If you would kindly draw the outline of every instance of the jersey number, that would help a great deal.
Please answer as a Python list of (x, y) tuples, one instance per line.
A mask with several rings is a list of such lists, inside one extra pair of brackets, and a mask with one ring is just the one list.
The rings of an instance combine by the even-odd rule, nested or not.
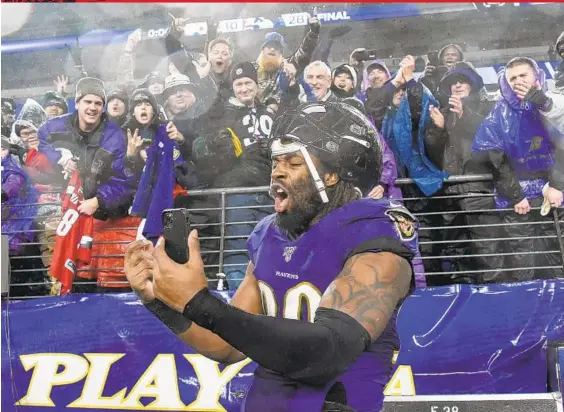
[(242, 120), (244, 126), (248, 126), (248, 131), (254, 138), (245, 138), (243, 142), (246, 147), (254, 143), (256, 143), (257, 139), (268, 138), (270, 134), (273, 122), (272, 118), (267, 115), (261, 115), (259, 119), (253, 115), (245, 115)]
[(68, 209), (62, 218), (57, 228), (56, 233), (57, 235), (62, 237), (66, 236), (69, 231), (70, 231), (72, 227), (79, 217), (79, 213), (73, 209)]
[[(285, 318), (292, 319), (301, 319), (303, 303), (307, 305), (306, 319), (302, 319), (312, 323), (316, 311), (319, 305), (322, 295), (318, 289), (309, 282), (302, 282), (297, 285), (289, 289), (285, 293), (281, 315)], [(278, 303), (273, 289), (265, 282), (259, 280), (259, 286), (261, 293), (263, 308), (264, 313), (269, 316), (278, 316)]]

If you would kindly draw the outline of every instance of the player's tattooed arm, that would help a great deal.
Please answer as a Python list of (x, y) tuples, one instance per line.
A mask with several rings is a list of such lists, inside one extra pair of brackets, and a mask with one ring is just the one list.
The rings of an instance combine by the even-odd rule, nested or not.
[(397, 255), (388, 252), (372, 253), (368, 252), (356, 255), (348, 259), (340, 274), (330, 285), (324, 294), (320, 303), (320, 307), (335, 309), (345, 313), (357, 320), (366, 330), (373, 341), (378, 338), (385, 328), (398, 304), (402, 302), (409, 292), (412, 270), (407, 260)]

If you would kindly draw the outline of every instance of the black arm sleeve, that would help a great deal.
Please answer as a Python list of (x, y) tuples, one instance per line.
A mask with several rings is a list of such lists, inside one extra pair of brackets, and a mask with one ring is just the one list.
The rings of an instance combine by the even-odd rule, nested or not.
[(207, 288), (197, 293), (185, 307), (183, 315), (198, 325), (215, 333), (235, 348), (264, 367), (279, 373), (286, 377), (312, 385), (324, 385), (344, 372), (357, 356), (367, 348), (371, 341), (370, 337), (366, 329), (350, 316), (340, 311), (324, 308), (317, 309), (314, 323), (297, 320), (250, 314), (225, 303), (211, 294)]

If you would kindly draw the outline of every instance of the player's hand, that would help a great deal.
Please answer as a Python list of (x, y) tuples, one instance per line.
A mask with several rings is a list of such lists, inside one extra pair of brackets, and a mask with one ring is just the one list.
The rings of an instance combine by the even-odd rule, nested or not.
[(444, 129), (445, 125), (445, 121), (444, 116), (440, 110), (432, 105), (430, 105), (430, 115), (431, 119), (437, 128), (442, 129)]
[(375, 199), (380, 199), (383, 197), (384, 193), (384, 187), (381, 185), (377, 185), (369, 192), (368, 197)]
[(563, 202), (564, 198), (563, 192), (557, 189), (553, 188), (549, 186), (546, 191), (544, 198), (549, 202), (551, 207), (553, 208), (557, 208), (561, 206)]
[(184, 141), (184, 136), (179, 132), (177, 128), (173, 122), (169, 122), (166, 127), (167, 134), (170, 139), (176, 141), (181, 145)]
[(79, 213), (84, 214), (90, 216), (94, 214), (97, 210), (99, 206), (98, 198), (94, 197), (93, 198), (85, 200), (78, 205), (77, 209)]
[(189, 261), (185, 264), (178, 264), (168, 257), (165, 251), (164, 245), (165, 241), (162, 237), (158, 241), (153, 254), (155, 261), (153, 273), (153, 280), (155, 296), (157, 298), (178, 312), (182, 313), (187, 303), (201, 290), (207, 287), (207, 279), (204, 272), (204, 265), (201, 257), (199, 240), (197, 230), (192, 230), (188, 238), (189, 256)]
[(144, 303), (148, 303), (155, 299), (152, 277), (153, 269), (155, 262), (152, 254), (154, 250), (152, 243), (146, 240), (138, 240), (129, 244), (125, 250), (124, 263), (124, 270), (126, 277), (129, 282), (132, 289)]
[(518, 203), (514, 206), (514, 210), (517, 214), (524, 215), (530, 212), (531, 208), (527, 198), (524, 198), (523, 200)]

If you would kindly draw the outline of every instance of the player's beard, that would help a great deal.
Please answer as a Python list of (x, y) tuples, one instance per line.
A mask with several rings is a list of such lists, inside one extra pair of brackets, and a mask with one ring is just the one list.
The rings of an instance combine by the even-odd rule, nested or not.
[(323, 203), (309, 174), (299, 180), (292, 186), (286, 186), (284, 187), (291, 199), (292, 203), (291, 209), (282, 213), (277, 213), (276, 218), (277, 225), (283, 230), (287, 232), (290, 237), (297, 236), (304, 232), (310, 225), (313, 219), (322, 211)]
[(262, 52), (259, 59), (259, 70), (264, 72), (271, 73), (276, 71), (280, 68), (283, 59), (281, 55), (275, 57), (266, 55), (264, 52)]

